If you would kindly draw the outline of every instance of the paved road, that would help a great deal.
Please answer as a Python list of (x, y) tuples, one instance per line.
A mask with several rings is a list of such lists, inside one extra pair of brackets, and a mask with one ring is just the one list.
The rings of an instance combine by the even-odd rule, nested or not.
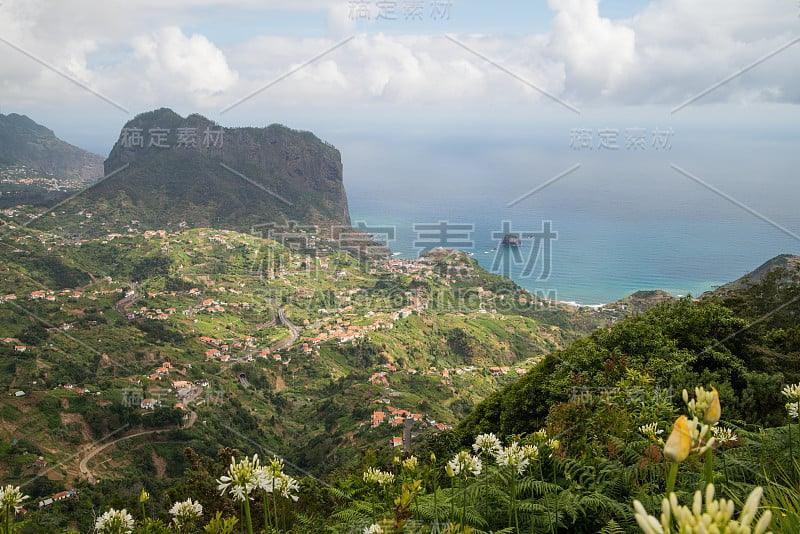
[(289, 321), (285, 314), (285, 310), (277, 305), (277, 312), (278, 320), (288, 328), (291, 334), (286, 338), (274, 344), (270, 349), (272, 351), (280, 351), (292, 345), (298, 339), (301, 328), (295, 325)]
[(120, 313), (124, 315), (129, 307), (134, 304), (144, 296), (139, 294), (134, 293), (133, 295), (124, 297), (120, 300), (114, 304), (114, 308)]

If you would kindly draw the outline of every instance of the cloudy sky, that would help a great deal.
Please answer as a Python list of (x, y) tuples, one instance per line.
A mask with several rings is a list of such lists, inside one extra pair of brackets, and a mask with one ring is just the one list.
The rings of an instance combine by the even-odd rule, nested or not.
[(198, 111), (227, 125), (283, 122), (301, 129), (306, 122), (364, 123), (401, 118), (417, 123), (499, 116), (555, 120), (591, 117), (601, 109), (640, 107), (656, 108), (668, 119), (672, 109), (768, 55), (775, 55), (698, 99), (676, 119), (718, 102), (740, 107), (774, 103), (797, 105), (800, 100), (799, 47), (791, 44), (800, 34), (800, 4), (795, 0), (652, 0), (445, 1), (211, 0), (4, 0), (0, 5), (0, 104), (3, 112), (23, 112), (42, 122), (50, 120), (63, 136), (101, 147), (88, 130), (102, 124), (116, 131), (132, 114), (166, 105), (183, 114)]

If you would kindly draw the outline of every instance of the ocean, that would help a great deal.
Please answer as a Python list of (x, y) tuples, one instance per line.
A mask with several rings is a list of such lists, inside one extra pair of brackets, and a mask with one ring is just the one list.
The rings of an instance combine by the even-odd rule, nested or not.
[[(706, 209), (707, 217), (694, 206), (679, 206), (672, 210), (655, 210), (650, 217), (633, 214), (620, 203), (617, 209), (597, 211), (581, 202), (548, 203), (546, 208), (507, 207), (507, 200), (480, 193), (455, 200), (416, 195), (405, 199), (401, 195), (378, 194), (368, 188), (349, 188), (351, 220), (378, 237), (389, 237), (388, 246), (400, 257), (417, 257), (422, 250), (441, 245), (469, 252), (486, 270), (508, 276), (521, 286), (541, 297), (585, 305), (594, 305), (613, 302), (639, 290), (663, 289), (674, 296), (697, 295), (742, 276), (778, 254), (800, 252), (800, 242), (782, 230), (736, 206), (723, 200)], [(505, 231), (532, 235), (523, 239), (517, 251), (500, 246)], [(800, 228), (800, 220), (796, 213), (786, 213), (779, 224), (785, 230)]]

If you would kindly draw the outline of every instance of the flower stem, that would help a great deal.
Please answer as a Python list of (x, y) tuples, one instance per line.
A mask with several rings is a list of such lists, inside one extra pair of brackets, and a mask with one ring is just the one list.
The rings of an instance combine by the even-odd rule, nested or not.
[(261, 493), (261, 501), (264, 505), (264, 529), (268, 531), (270, 525), (269, 522), (269, 504), (267, 500), (267, 492), (265, 491)]
[(246, 521), (248, 530), (248, 534), (253, 534), (252, 520), (251, 515), (249, 503), (249, 498), (244, 499), (244, 508)]
[(438, 532), (439, 520), (438, 495), (437, 489), (438, 483), (438, 472), (434, 463), (432, 466), (432, 479), (431, 479), (434, 501), (434, 524), (437, 532)]
[(704, 466), (705, 476), (705, 481), (706, 485), (713, 484), (713, 465), (714, 461), (713, 456), (713, 450), (709, 447), (705, 452)]
[(272, 494), (273, 507), (275, 523), (276, 528), (277, 528), (279, 516), (278, 515), (278, 506), (277, 497), (275, 493), (274, 488)]
[(512, 505), (514, 518), (515, 528), (515, 532), (519, 533), (519, 523), (517, 510), (516, 487), (516, 475), (517, 477), (516, 468), (511, 467), (514, 471), (512, 479), (511, 488)]
[(465, 476), (462, 483), (462, 494), (460, 512), (460, 524), (463, 526), (465, 523), (466, 496), (466, 476)]
[(666, 490), (667, 498), (674, 490), (679, 466), (679, 462), (671, 462), (666, 484)]

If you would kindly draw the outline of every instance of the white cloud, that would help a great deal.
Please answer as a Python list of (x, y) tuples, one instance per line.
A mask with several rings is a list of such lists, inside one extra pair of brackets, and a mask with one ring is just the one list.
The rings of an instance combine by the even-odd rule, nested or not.
[(588, 88), (603, 96), (612, 94), (625, 76), (629, 74), (636, 58), (636, 34), (634, 29), (599, 16), (598, 0), (549, 0), (550, 7), (556, 10), (550, 53), (564, 61), (568, 79), (567, 90)]
[[(476, 113), (493, 113), (496, 107), (554, 105), (532, 87), (538, 88), (579, 107), (653, 104), (672, 107), (781, 46), (800, 32), (799, 8), (786, 0), (704, 0), (654, 0), (629, 20), (613, 20), (600, 16), (597, 0), (549, 0), (553, 15), (550, 32), (527, 35), (460, 33), (454, 38), (528, 82), (523, 83), (440, 35), (364, 33), (242, 104), (249, 111), (277, 108), (298, 112), (316, 109), (344, 110), (349, 115), (363, 113), (366, 106), (417, 106), (421, 115), (442, 107)], [(85, 0), (78, 4), (45, 0), (6, 0), (0, 7), (0, 35), (136, 112), (165, 105), (210, 114), (261, 88), (322, 53), (356, 30), (346, 1), (234, 0), (108, 2), (104, 0)], [(87, 106), (90, 101), (102, 111), (111, 109), (91, 95), (0, 42), (0, 93), (6, 110), (46, 102), (53, 106)], [(799, 43), (702, 98), (698, 103), (774, 101), (800, 103), (800, 79), (795, 75), (800, 49)], [(328, 37), (268, 33), (238, 37), (224, 19), (218, 21), (226, 42), (214, 42), (198, 29), (223, 8), (264, 14), (274, 10), (317, 14)]]
[(238, 78), (238, 74), (229, 68), (224, 54), (203, 35), (185, 36), (179, 27), (166, 27), (156, 33), (135, 38), (132, 43), (136, 57), (146, 62), (145, 72), (150, 83), (183, 88), (192, 94), (205, 96), (226, 91), (234, 85)]

